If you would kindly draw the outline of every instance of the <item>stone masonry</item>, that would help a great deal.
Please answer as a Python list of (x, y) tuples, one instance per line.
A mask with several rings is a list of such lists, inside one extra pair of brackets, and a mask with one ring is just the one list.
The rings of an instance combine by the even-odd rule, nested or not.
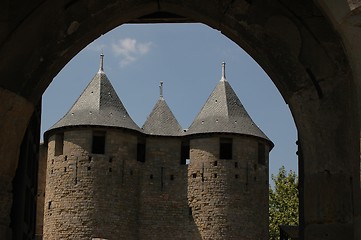
[[(233, 144), (234, 150), (232, 159), (220, 159), (219, 154), (219, 142), (222, 137), (230, 137), (229, 135), (221, 136), (201, 136), (190, 141), (190, 157), (192, 160), (189, 165), (188, 194), (189, 204), (192, 209), (194, 218), (203, 239), (268, 239), (268, 171), (267, 162), (263, 163), (258, 162), (258, 141), (249, 137), (239, 136), (233, 136)], [(268, 153), (268, 149), (264, 149), (265, 153)]]
[(122, 133), (122, 131), (107, 132), (107, 144), (108, 148), (107, 154), (90, 154), (92, 130), (77, 130), (64, 133), (64, 154), (54, 157), (55, 141), (55, 135), (49, 139), (48, 147), (49, 151), (48, 160), (46, 192), (44, 211), (44, 239), (90, 239), (94, 237), (100, 237), (108, 239), (116, 239), (116, 236), (127, 236), (127, 239), (136, 239), (137, 212), (137, 207), (139, 170), (136, 160), (136, 146), (137, 138), (128, 133)]
[(38, 231), (43, 230), (43, 239), (177, 239), (181, 240), (194, 239), (268, 239), (268, 154), (274, 145), (253, 122), (225, 78), (225, 64), (222, 65), (222, 79), (216, 87), (188, 130), (182, 129), (163, 98), (162, 82), (160, 98), (142, 128), (138, 127), (130, 117), (103, 71), (103, 56), (101, 56), (100, 69), (68, 113), (43, 135), (47, 149), (46, 168), (46, 182), (40, 180), (39, 193), (45, 188), (43, 227), (40, 222), (37, 227)]

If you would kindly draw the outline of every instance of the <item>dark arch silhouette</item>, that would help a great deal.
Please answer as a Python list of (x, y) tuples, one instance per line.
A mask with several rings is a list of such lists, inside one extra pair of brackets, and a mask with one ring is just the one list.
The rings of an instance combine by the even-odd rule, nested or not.
[(1, 27), (0, 42), (1, 53), (0, 64), (0, 112), (1, 120), (0, 129), (1, 181), (0, 200), (6, 203), (4, 209), (0, 214), (0, 238), (8, 236), (11, 199), (11, 181), (15, 173), (21, 142), (30, 117), (43, 92), (53, 79), (66, 63), (88, 44), (99, 36), (124, 23), (131, 22), (171, 22), (188, 21), (200, 22), (219, 30), (250, 54), (268, 74), (279, 90), (290, 108), (299, 133), (301, 190), (301, 236), (306, 239), (357, 239), (357, 220), (360, 214), (359, 131), (356, 85), (339, 33), (335, 31), (318, 7), (311, 1), (302, 2), (272, 1), (196, 1), (150, 0), (128, 1), (60, 1), (50, 0), (31, 2), (21, 1), (17, 4), (8, 1)]

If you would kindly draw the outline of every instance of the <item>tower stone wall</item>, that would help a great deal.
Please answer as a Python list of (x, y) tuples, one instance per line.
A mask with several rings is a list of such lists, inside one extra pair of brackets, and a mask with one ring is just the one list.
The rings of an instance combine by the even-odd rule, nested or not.
[[(138, 185), (139, 173), (136, 158), (137, 135), (121, 131), (105, 130), (105, 154), (91, 154), (93, 130), (73, 130), (60, 132), (51, 136), (48, 143), (48, 153), (45, 202), (44, 207), (44, 239), (89, 239), (97, 237), (108, 239), (116, 239), (120, 236), (124, 236), (128, 239), (136, 239), (137, 231), (137, 213)], [(55, 155), (56, 144), (62, 144), (63, 141), (63, 154)], [(64, 137), (57, 141), (59, 135)]]
[(253, 122), (225, 77), (225, 63), (222, 64), (222, 78), (188, 130), (184, 132), (163, 97), (163, 83), (160, 84), (160, 97), (142, 128), (138, 127), (130, 117), (104, 72), (103, 65), (103, 55), (101, 55), (100, 67), (97, 73), (67, 114), (48, 130), (43, 136), (48, 146), (47, 159), (43, 233), (44, 239), (127, 239), (131, 240), (168, 239), (181, 240), (196, 239), (239, 239), (250, 240), (268, 238), (268, 154), (273, 144)]
[[(192, 137), (190, 141), (190, 165), (181, 164), (181, 146), (186, 137), (160, 137), (146, 136), (125, 130), (101, 129), (72, 129), (49, 136), (46, 178), (46, 191), (44, 209), (44, 239), (89, 239), (93, 238), (116, 239), (120, 236), (133, 239), (268, 239), (268, 146), (265, 141), (246, 136), (225, 134), (209, 134), (202, 136)], [(105, 131), (105, 154), (92, 154), (92, 139), (94, 132)], [(223, 138), (232, 139), (232, 159), (220, 159), (220, 142)], [(139, 142), (145, 143), (145, 157), (143, 162), (137, 158)], [(259, 163), (260, 145), (264, 146), (265, 162)], [(56, 155), (56, 145), (63, 143), (63, 154)]]
[(143, 177), (141, 183), (139, 214), (139, 226), (140, 230), (139, 239), (149, 240), (150, 239), (185, 239), (201, 239), (189, 208), (187, 198), (187, 165), (181, 163), (181, 146), (182, 138), (168, 137), (155, 137), (149, 136), (146, 140), (146, 157), (143, 166)]
[[(188, 171), (188, 194), (189, 204), (192, 210), (193, 216), (203, 239), (268, 239), (268, 148), (263, 141), (259, 142), (256, 138), (238, 135), (222, 135), (213, 134), (196, 137), (190, 140), (190, 163)], [(220, 143), (223, 138), (231, 139), (232, 143), (232, 157), (228, 159), (220, 159)], [(264, 152), (265, 161), (261, 163), (258, 161), (259, 157), (259, 146)]]

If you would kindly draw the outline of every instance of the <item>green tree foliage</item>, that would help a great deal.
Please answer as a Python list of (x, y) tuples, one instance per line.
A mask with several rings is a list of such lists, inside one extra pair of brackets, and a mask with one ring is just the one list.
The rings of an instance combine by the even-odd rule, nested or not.
[(279, 172), (275, 177), (272, 173), (271, 177), (274, 183), (274, 190), (270, 185), (269, 188), (269, 231), (271, 240), (278, 240), (280, 235), (279, 232), (279, 225), (298, 225), (299, 212), (298, 211), (299, 202), (298, 195), (298, 178), (295, 172), (291, 171), (287, 172), (283, 165), (279, 170)]

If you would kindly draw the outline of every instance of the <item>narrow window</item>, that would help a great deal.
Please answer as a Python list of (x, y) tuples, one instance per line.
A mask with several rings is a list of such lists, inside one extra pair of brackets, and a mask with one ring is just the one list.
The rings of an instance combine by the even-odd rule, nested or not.
[(170, 180), (174, 180), (174, 175), (170, 175)]
[(55, 150), (54, 155), (57, 156), (61, 155), (63, 154), (64, 138), (64, 133), (60, 133), (55, 135)]
[(235, 162), (235, 168), (238, 168), (238, 162)]
[(106, 135), (104, 131), (94, 131), (93, 134), (92, 149), (92, 153), (97, 154), (104, 154), (105, 152), (105, 135)]
[(181, 156), (180, 163), (181, 165), (185, 165), (189, 164), (190, 152), (190, 148), (189, 143), (182, 142), (181, 147)]
[(144, 162), (145, 162), (145, 158), (146, 146), (145, 142), (138, 142), (137, 145), (137, 161)]
[(218, 164), (218, 162), (216, 161), (214, 161), (214, 166), (217, 166)]
[(194, 172), (192, 175), (193, 178), (196, 178), (197, 176), (196, 172), (195, 174)]
[(230, 138), (221, 138), (220, 141), (220, 151), (219, 156), (220, 154), (220, 159), (232, 159), (232, 139)]
[(52, 201), (49, 201), (48, 204), (48, 209), (51, 209)]
[(265, 145), (262, 143), (258, 143), (258, 163), (262, 165), (265, 165), (266, 163)]

